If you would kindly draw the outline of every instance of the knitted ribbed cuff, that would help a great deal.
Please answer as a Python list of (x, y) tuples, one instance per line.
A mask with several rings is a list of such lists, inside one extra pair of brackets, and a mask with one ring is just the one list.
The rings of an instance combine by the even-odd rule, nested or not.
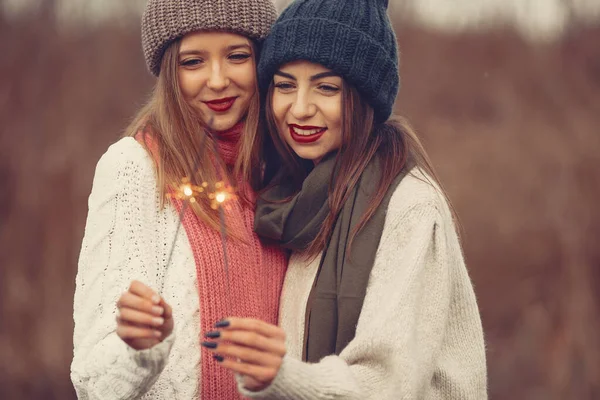
[[(243, 396), (250, 398), (263, 400), (285, 398), (294, 398), (286, 396), (294, 393), (288, 393), (290, 384), (288, 381), (290, 378), (289, 363), (300, 363), (300, 361), (294, 360), (287, 356), (284, 357), (284, 358), (278, 374), (270, 385), (261, 391), (250, 391), (243, 386), (243, 377), (236, 373), (236, 379), (238, 386), (239, 393)], [(292, 366), (292, 374), (291, 379), (297, 378), (299, 377), (294, 377), (293, 368)], [(293, 383), (292, 386), (296, 386)]]
[(354, 382), (343, 381), (335, 371), (340, 372), (342, 376), (349, 367), (338, 356), (331, 356), (328, 365), (324, 369), (322, 362), (318, 364), (309, 364), (293, 358), (289, 356), (285, 356), (277, 375), (271, 384), (263, 390), (255, 392), (244, 388), (242, 378), (237, 376), (238, 390), (243, 396), (255, 399), (266, 400), (295, 399), (356, 398), (357, 388)]
[(164, 368), (169, 357), (170, 352), (175, 340), (175, 333), (173, 332), (160, 343), (148, 349), (142, 350), (136, 350), (127, 345), (129, 355), (139, 368), (153, 371), (156, 373), (160, 373)]

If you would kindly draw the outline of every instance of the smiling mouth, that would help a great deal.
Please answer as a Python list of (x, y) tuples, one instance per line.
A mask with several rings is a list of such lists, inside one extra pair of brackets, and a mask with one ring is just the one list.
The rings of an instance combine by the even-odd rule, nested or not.
[(208, 101), (203, 102), (212, 110), (218, 112), (223, 112), (227, 111), (232, 107), (235, 102), (237, 98), (238, 97), (230, 97), (226, 98)]
[(327, 131), (327, 127), (306, 126), (302, 126), (294, 124), (288, 124), (289, 128), (290, 134), (293, 140), (299, 143), (311, 143), (316, 141), (320, 139), (323, 134)]

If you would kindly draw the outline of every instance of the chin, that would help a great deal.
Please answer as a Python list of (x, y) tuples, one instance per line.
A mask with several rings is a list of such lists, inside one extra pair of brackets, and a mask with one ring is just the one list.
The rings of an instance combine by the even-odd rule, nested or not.
[(319, 152), (311, 151), (306, 149), (302, 149), (298, 150), (294, 149), (294, 152), (301, 158), (307, 160), (313, 161), (320, 160), (323, 156), (324, 155)]
[(212, 121), (211, 130), (219, 132), (228, 130), (234, 127), (241, 119), (236, 115), (216, 115)]

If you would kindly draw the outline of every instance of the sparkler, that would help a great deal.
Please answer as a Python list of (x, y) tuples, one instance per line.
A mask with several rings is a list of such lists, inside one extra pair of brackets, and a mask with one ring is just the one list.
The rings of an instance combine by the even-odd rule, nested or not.
[[(223, 203), (228, 199), (228, 191), (232, 198), (233, 196), (233, 188), (225, 185), (222, 179), (220, 169), (217, 169), (217, 173), (219, 177), (219, 181), (215, 185), (217, 192), (208, 196), (213, 200), (212, 209), (218, 208), (220, 220), (221, 239), (224, 258), (224, 269), (226, 281), (226, 291), (228, 315), (232, 315), (231, 293), (230, 282), (229, 268), (227, 248), (227, 241), (225, 217)], [(213, 142), (215, 153), (220, 159), (220, 156), (215, 142)]]

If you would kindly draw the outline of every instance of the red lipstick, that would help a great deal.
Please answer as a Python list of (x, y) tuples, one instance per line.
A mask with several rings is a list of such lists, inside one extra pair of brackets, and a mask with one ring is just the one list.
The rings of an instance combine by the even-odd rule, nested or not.
[[(289, 124), (289, 129), (292, 139), (298, 143), (304, 144), (311, 143), (315, 142), (320, 139), (323, 134), (327, 131), (327, 128), (320, 127), (314, 126), (302, 126), (294, 124)], [(302, 135), (297, 133), (294, 129), (302, 130), (318, 130), (316, 133), (308, 135)]]
[(233, 105), (237, 98), (238, 97), (231, 97), (227, 98), (224, 98), (215, 100), (207, 101), (204, 102), (210, 109), (216, 112), (225, 112), (229, 110)]

